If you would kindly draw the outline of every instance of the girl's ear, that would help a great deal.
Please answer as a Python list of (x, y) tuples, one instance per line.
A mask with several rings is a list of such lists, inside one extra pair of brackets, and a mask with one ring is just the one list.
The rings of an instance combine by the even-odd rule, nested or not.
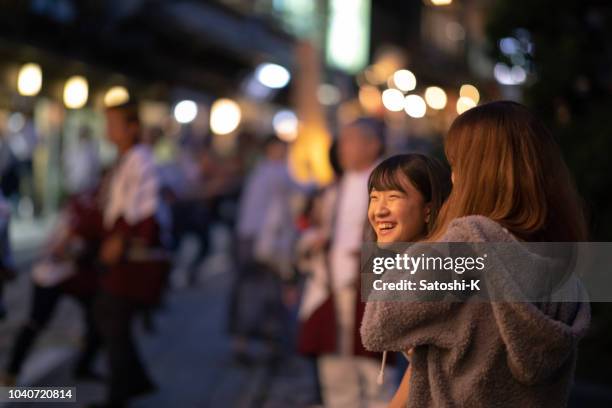
[(424, 212), (425, 218), (424, 220), (426, 224), (430, 223), (431, 215), (431, 211), (432, 205), (431, 203), (427, 203), (426, 205), (425, 203)]

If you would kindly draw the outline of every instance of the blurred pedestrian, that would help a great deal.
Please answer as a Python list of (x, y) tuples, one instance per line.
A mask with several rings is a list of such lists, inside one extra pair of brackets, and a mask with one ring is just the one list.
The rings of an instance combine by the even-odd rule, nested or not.
[(182, 192), (177, 188), (164, 188), (166, 192), (171, 194), (172, 228), (176, 248), (180, 248), (181, 240), (189, 236), (198, 240), (198, 248), (196, 253), (185, 266), (188, 286), (196, 285), (199, 276), (200, 266), (211, 249), (211, 229), (214, 224), (226, 224), (227, 228), (232, 228), (236, 214), (234, 209), (235, 205), (230, 205), (230, 215), (226, 212), (227, 204), (236, 202), (242, 179), (234, 157), (220, 157), (209, 148), (201, 148), (200, 150), (184, 157), (192, 161), (195, 168), (191, 177), (185, 173)]
[(85, 341), (74, 370), (75, 379), (96, 380), (101, 379), (92, 368), (96, 354), (100, 347), (101, 341), (93, 320), (93, 299), (98, 287), (97, 253), (102, 232), (102, 214), (95, 185), (81, 185), (85, 190), (70, 197), (51, 235), (51, 239), (41, 260), (35, 264), (32, 270), (33, 293), (28, 320), (22, 327), (14, 341), (5, 374), (4, 383), (14, 384), (21, 369), (37, 338), (53, 317), (60, 300), (65, 296), (73, 298), (82, 309), (85, 323)]
[(281, 278), (289, 279), (291, 274), (291, 256), (295, 230), (290, 205), (291, 196), (296, 190), (295, 185), (290, 176), (287, 164), (287, 144), (271, 135), (264, 143), (264, 158), (257, 164), (246, 182), (240, 201), (236, 233), (237, 239), (237, 275), (231, 297), (229, 321), (235, 355), (241, 362), (250, 359), (248, 347), (250, 339), (264, 341), (270, 357), (276, 357), (287, 324), (282, 301)]
[(99, 155), (98, 146), (92, 135), (92, 131), (89, 127), (85, 126), (79, 130), (78, 139), (76, 142), (69, 146), (64, 155), (64, 177), (67, 190), (72, 194), (84, 191), (90, 186), (98, 184), (101, 171), (100, 159)]
[(326, 189), (319, 200), (316, 227), (306, 234), (300, 244), (301, 252), (309, 254), (312, 274), (305, 291), (300, 312), (302, 323), (299, 336), (298, 347), (301, 352), (318, 356), (318, 371), (324, 406), (334, 407), (355, 406), (384, 406), (390, 398), (389, 380), (386, 387), (381, 388), (377, 385), (378, 369), (377, 354), (367, 352), (359, 342), (358, 331), (363, 311), (363, 305), (358, 294), (360, 257), (360, 252), (367, 224), (368, 196), (368, 176), (384, 152), (384, 126), (380, 121), (370, 118), (360, 118), (341, 129), (338, 141), (338, 157), (342, 175), (337, 182)]
[(108, 396), (104, 406), (125, 406), (130, 398), (154, 391), (155, 386), (147, 373), (136, 347), (131, 328), (137, 315), (150, 312), (152, 308), (158, 305), (165, 287), (169, 268), (168, 256), (162, 242), (164, 226), (157, 215), (160, 208), (159, 183), (150, 147), (140, 143), (141, 129), (137, 103), (130, 102), (123, 105), (108, 108), (106, 114), (108, 138), (117, 147), (118, 161), (108, 178), (103, 218), (105, 237), (101, 247), (100, 258), (106, 269), (101, 278), (101, 289), (95, 305), (95, 315), (99, 329), (107, 348), (110, 373)]
[(6, 200), (10, 200), (18, 194), (19, 186), (18, 161), (10, 146), (8, 136), (4, 133), (0, 131), (0, 193), (2, 193)]
[(334, 180), (331, 185), (320, 189), (312, 194), (307, 201), (302, 215), (298, 221), (300, 234), (296, 244), (296, 269), (306, 277), (303, 282), (302, 295), (299, 303), (297, 321), (297, 350), (309, 360), (316, 383), (316, 391), (313, 403), (322, 404), (321, 385), (317, 362), (318, 358), (321, 354), (335, 351), (335, 336), (330, 337), (328, 333), (335, 333), (335, 323), (327, 257), (329, 250), (329, 238), (331, 234), (333, 210), (337, 191), (337, 183), (342, 174), (342, 170), (338, 158), (338, 143), (337, 139), (332, 142), (328, 154), (334, 173)]
[(5, 199), (1, 191), (0, 192), (0, 321), (6, 316), (6, 310), (3, 299), (3, 287), (5, 282), (15, 277), (15, 267), (13, 259), (9, 237), (9, 225), (11, 212), (9, 203)]
[[(18, 196), (17, 215), (20, 217), (31, 218), (35, 213), (34, 197), (35, 192), (33, 166), (34, 152), (39, 141), (39, 137), (34, 122), (34, 118), (32, 113), (27, 113), (13, 112), (9, 118), (8, 123), (9, 135), (8, 142), (16, 161)], [(15, 198), (10, 197), (11, 200)]]

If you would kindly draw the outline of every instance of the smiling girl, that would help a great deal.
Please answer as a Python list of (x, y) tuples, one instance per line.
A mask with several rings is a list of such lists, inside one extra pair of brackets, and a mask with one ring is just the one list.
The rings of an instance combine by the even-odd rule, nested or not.
[(368, 189), (370, 196), (368, 211), (368, 219), (375, 235), (377, 243), (406, 242), (411, 242), (419, 240), (426, 236), (433, 226), (439, 210), (450, 191), (450, 174), (447, 168), (437, 160), (420, 154), (404, 154), (394, 156), (385, 160), (374, 169), (369, 178)]
[[(368, 216), (369, 222), (378, 244), (385, 244), (403, 242), (414, 242), (425, 238), (434, 227), (440, 208), (448, 196), (451, 188), (451, 179), (449, 170), (437, 160), (420, 154), (404, 154), (390, 157), (379, 164), (371, 173), (368, 184), (369, 197)], [(390, 408), (403, 406), (407, 400), (411, 370), (407, 369), (404, 374), (399, 387), (389, 406)], [(383, 355), (383, 364), (387, 357)]]

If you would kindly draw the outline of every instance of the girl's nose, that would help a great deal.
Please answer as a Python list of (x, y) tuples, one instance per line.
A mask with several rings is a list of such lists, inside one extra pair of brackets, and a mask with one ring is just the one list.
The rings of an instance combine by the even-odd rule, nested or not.
[(380, 200), (375, 209), (375, 216), (385, 216), (389, 214), (390, 212), (387, 206), (386, 207), (386, 203), (384, 200)]

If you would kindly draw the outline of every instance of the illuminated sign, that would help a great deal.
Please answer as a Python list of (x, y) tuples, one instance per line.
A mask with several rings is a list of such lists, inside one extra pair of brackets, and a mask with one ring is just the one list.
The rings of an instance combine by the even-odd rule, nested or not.
[(326, 47), (326, 54), (327, 64), (350, 73), (355, 73), (363, 69), (368, 62), (369, 51), (370, 23), (371, 4), (370, 0), (330, 0), (329, 7), (328, 25)]

